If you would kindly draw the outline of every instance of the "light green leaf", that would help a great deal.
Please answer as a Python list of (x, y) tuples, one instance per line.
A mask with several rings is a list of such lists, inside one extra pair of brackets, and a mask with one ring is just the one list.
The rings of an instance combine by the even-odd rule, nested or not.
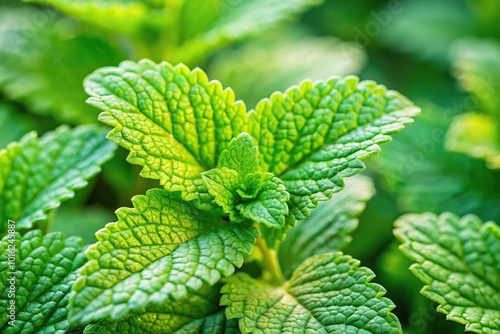
[(197, 59), (212, 50), (238, 40), (260, 33), (273, 27), (286, 20), (294, 17), (311, 7), (320, 4), (323, 0), (294, 0), (290, 1), (270, 0), (249, 0), (236, 3), (238, 4), (223, 1), (219, 4), (220, 8), (219, 16), (214, 18), (213, 24), (202, 33), (183, 44), (176, 54), (178, 59), (184, 54), (193, 55), (198, 55)]
[(298, 219), (303, 219), (309, 216), (309, 209), (316, 207), (319, 201), (328, 200), (334, 192), (338, 192), (344, 188), (343, 178), (357, 174), (365, 168), (364, 164), (359, 160), (379, 151), (379, 145), (391, 140), (390, 134), (400, 131), (421, 111), (401, 95), (371, 81), (359, 82), (358, 78), (350, 76), (343, 79), (334, 77), (328, 80), (315, 83), (306, 80), (298, 86), (293, 86), (284, 93), (275, 93), (268, 99), (263, 99), (249, 115), (249, 130), (258, 143), (261, 170), (270, 171), (282, 180), (291, 196), (290, 205), (291, 213)]
[[(452, 73), (456, 78), (463, 89), (469, 92), (479, 100), (479, 106), (482, 111), (489, 112), (496, 117), (497, 122), (500, 118), (500, 43), (492, 39), (485, 39), (463, 38), (454, 43), (449, 51), (449, 57), (452, 62)], [(471, 112), (476, 112), (480, 110), (465, 110)], [(464, 103), (465, 108), (471, 104)]]
[[(29, 231), (23, 237), (18, 233), (10, 233), (1, 240), (0, 247), (0, 308), (4, 310), (0, 314), (0, 331), (5, 334), (26, 333), (63, 334), (70, 327), (67, 318), (68, 301), (72, 286), (76, 278), (76, 270), (85, 263), (85, 257), (82, 251), (82, 244), (81, 239), (74, 237), (64, 239), (61, 233), (51, 233), (44, 236), (40, 230)], [(13, 301), (15, 302), (15, 318), (14, 325), (9, 324), (11, 311), (8, 309)], [(13, 262), (8, 259), (13, 254), (15, 260)], [(14, 287), (14, 296), (9, 295)]]
[[(407, 3), (399, 3), (393, 7), (394, 11), (388, 6), (384, 10), (372, 12), (374, 23), (384, 28), (375, 37), (384, 45), (391, 49), (412, 54), (416, 59), (432, 61), (435, 65), (439, 65), (445, 69), (448, 64), (447, 54), (451, 45), (459, 38), (477, 33), (477, 18), (474, 10), (470, 10), (467, 3), (442, 0), (423, 0)], [(357, 34), (362, 43), (371, 43), (370, 32), (364, 29)], [(432, 10), (428, 9), (432, 5)]]
[(500, 127), (495, 120), (490, 115), (475, 113), (467, 113), (455, 117), (448, 131), (446, 141), (446, 148), (453, 151), (465, 153), (477, 158), (481, 158), (486, 160), (490, 168), (495, 169), (500, 168)]
[(190, 70), (182, 64), (173, 66), (165, 62), (156, 64), (145, 59), (137, 63), (128, 61), (121, 63), (119, 67), (102, 68), (91, 75), (85, 80), (86, 91), (92, 96), (87, 102), (104, 111), (98, 118), (103, 122), (114, 127), (107, 137), (130, 151), (128, 162), (145, 166), (140, 175), (149, 178), (158, 179), (167, 191), (180, 191), (184, 200), (202, 199), (202, 203), (211, 199), (207, 193), (200, 174), (206, 170), (216, 167), (218, 157), (228, 146), (232, 138), (245, 131), (246, 125), (245, 105), (240, 102), (235, 102), (234, 93), (229, 89), (223, 89), (218, 81), (209, 81), (203, 71), (199, 69)]
[(373, 182), (369, 178), (359, 175), (346, 180), (346, 189), (334, 195), (330, 201), (322, 203), (315, 209), (311, 211), (311, 216), (300, 222), (292, 229), (287, 233), (285, 241), (280, 245), (279, 254), (280, 263), (285, 275), (289, 276), (297, 266), (305, 260), (313, 255), (335, 251), (340, 251), (349, 245), (352, 239), (351, 234), (358, 226), (358, 221), (357, 217), (364, 211), (367, 202), (372, 198), (375, 193)]
[(446, 314), (448, 319), (465, 325), (465, 330), (477, 333), (496, 333), (500, 331), (500, 229), (492, 222), (483, 223), (475, 216), (471, 215), (460, 218), (450, 213), (444, 213), (439, 216), (429, 213), (419, 215), (413, 214), (402, 216), (395, 224), (395, 235), (403, 243), (400, 248), (404, 254), (416, 263), (409, 268), (426, 285), (420, 292), (428, 298), (439, 303), (437, 310), (442, 313)]
[(230, 218), (234, 222), (242, 222), (243, 220), (239, 212), (236, 208), (236, 202), (239, 197), (237, 192), (238, 188), (242, 182), (241, 176), (234, 170), (223, 167), (221, 168), (215, 168), (202, 173), (203, 180), (205, 181), (208, 191), (215, 199), (215, 201)]
[[(244, 189), (248, 192), (248, 190), (252, 189), (249, 185), (261, 184), (260, 188), (254, 187), (254, 189), (258, 189), (256, 198), (252, 201), (239, 204), (236, 206), (240, 211), (243, 216), (256, 222), (263, 224), (269, 228), (283, 228), (285, 221), (285, 217), (289, 213), (287, 203), (290, 197), (282, 181), (270, 173), (255, 173), (253, 174), (248, 174), (243, 184), (248, 188)], [(253, 190), (248, 193), (253, 193)]]
[(264, 281), (255, 279), (244, 273), (240, 273), (229, 277), (221, 291), (223, 295), (221, 305), (227, 305), (226, 315), (229, 319), (238, 318), (240, 330), (244, 333), (298, 333), (401, 333), (401, 327), (395, 315), (390, 312), (394, 307), (393, 303), (383, 296), (386, 292), (380, 285), (370, 282), (375, 276), (372, 271), (364, 267), (358, 267), (360, 262), (338, 252), (318, 255), (306, 260), (293, 274), (290, 280), (282, 286), (274, 286)]
[(243, 256), (249, 254), (258, 232), (255, 228), (244, 224), (227, 224), (219, 217), (193, 207), (173, 194), (161, 189), (152, 189), (144, 196), (133, 197), (134, 208), (122, 208), (117, 211), (118, 222), (109, 224), (96, 234), (98, 241), (86, 251), (89, 261), (82, 269), (81, 274), (74, 286), (75, 294), (71, 300), (70, 322), (85, 324), (107, 318), (114, 320), (121, 319), (132, 313), (144, 312), (146, 307), (155, 304), (161, 304), (170, 299), (178, 300), (200, 289), (204, 284), (213, 285), (219, 281), (221, 277), (231, 275), (243, 262)]
[(80, 0), (76, 1), (72, 0), (24, 0), (28, 2), (40, 3), (52, 6), (64, 13), (96, 26), (113, 31), (129, 35), (134, 35), (140, 32), (140, 29), (148, 25), (148, 22), (153, 23), (157, 23), (160, 19), (162, 11), (157, 8), (153, 10), (152, 6), (149, 6), (148, 1), (140, 0)]
[(250, 221), (260, 223), (270, 228), (283, 228), (285, 221), (285, 217), (288, 213), (288, 209), (287, 202), (290, 198), (282, 181), (270, 173), (260, 173), (262, 172), (251, 173), (244, 176), (233, 170), (223, 167), (214, 169), (204, 172), (202, 175), (210, 194), (215, 197), (216, 203), (221, 206), (224, 212), (229, 215), (231, 221), (236, 222)]
[(38, 138), (35, 133), (30, 133), (23, 137), (20, 142), (11, 143), (8, 147), (0, 152), (0, 215), (2, 220), (0, 224), (0, 235), (5, 233), (7, 219), (16, 220), (16, 228), (31, 228), (34, 223), (45, 220), (49, 211), (60, 206), (61, 202), (74, 197), (74, 191), (87, 185), (87, 180), (99, 172), (102, 164), (111, 158), (116, 146), (106, 140), (104, 129), (93, 126), (81, 126), (72, 130), (63, 126)]
[(165, 304), (148, 306), (145, 313), (131, 315), (122, 321), (115, 321), (103, 320), (96, 324), (87, 326), (84, 333), (89, 334), (110, 334), (119, 333), (140, 334), (144, 333), (199, 334), (238, 334), (237, 321), (233, 320), (227, 320), (224, 312), (219, 305), (220, 293), (220, 285), (216, 285), (211, 287), (206, 286), (194, 293), (192, 293), (181, 299), (176, 301), (169, 300)]
[(222, 152), (219, 158), (218, 167), (226, 167), (236, 171), (243, 176), (247, 174), (258, 170), (258, 156), (257, 149), (251, 136), (247, 133), (243, 133), (231, 141), (227, 149)]
[[(85, 104), (86, 95), (82, 88), (82, 81), (89, 73), (97, 68), (118, 62), (124, 57), (118, 50), (118, 46), (95, 31), (81, 29), (81, 25), (69, 20), (64, 20), (53, 12), (26, 6), (14, 9), (2, 7), (0, 14), (0, 89), (5, 98), (23, 104), (28, 111), (52, 118), (61, 123), (75, 124), (96, 123), (98, 111)], [(27, 21), (43, 17), (44, 23), (27, 30)]]

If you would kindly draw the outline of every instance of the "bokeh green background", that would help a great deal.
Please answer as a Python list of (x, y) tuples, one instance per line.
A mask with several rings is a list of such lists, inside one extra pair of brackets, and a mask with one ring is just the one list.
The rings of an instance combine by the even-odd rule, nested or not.
[[(500, 2), (493, 0), (420, 0), (295, 1), (261, 0), (180, 0), (91, 1), (47, 0), (62, 11), (44, 4), (4, 0), (0, 4), (0, 148), (19, 139), (24, 133), (34, 130), (41, 134), (62, 124), (76, 125), (97, 122), (98, 111), (85, 104), (86, 95), (82, 85), (83, 78), (95, 69), (129, 59), (136, 60), (145, 57), (158, 61), (183, 62), (192, 67), (199, 66), (208, 72), (209, 76), (234, 89), (238, 98), (244, 100), (250, 110), (258, 100), (307, 78), (315, 80), (335, 75), (357, 74), (363, 79), (376, 81), (401, 92), (422, 108), (422, 115), (406, 130), (394, 136), (394, 141), (383, 148), (382, 153), (367, 160), (367, 169), (364, 173), (374, 180), (377, 192), (362, 216), (352, 243), (345, 252), (357, 258), (377, 274), (375, 281), (385, 287), (406, 333), (462, 333), (463, 326), (445, 320), (445, 316), (436, 312), (434, 304), (418, 294), (421, 285), (408, 269), (410, 262), (398, 252), (391, 225), (399, 215), (409, 212), (453, 212), (459, 215), (473, 213), (485, 220), (500, 221), (500, 33)], [(95, 231), (115, 219), (113, 212), (120, 206), (130, 206), (130, 198), (158, 184), (138, 176), (140, 168), (125, 163), (127, 151), (119, 149), (114, 159), (105, 165), (102, 174), (55, 213), (52, 229), (82, 236), (89, 243), (93, 242)], [(107, 3), (122, 9), (108, 11), (82, 6), (83, 3)]]

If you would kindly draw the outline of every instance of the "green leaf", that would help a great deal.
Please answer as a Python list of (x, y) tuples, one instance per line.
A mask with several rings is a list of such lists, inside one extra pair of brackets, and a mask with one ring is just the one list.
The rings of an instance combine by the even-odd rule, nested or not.
[[(324, 2), (321, 0), (296, 0), (283, 2), (279, 0), (253, 0), (243, 1), (236, 3), (216, 0), (214, 5), (220, 8), (216, 15), (212, 15), (212, 24), (206, 24), (204, 31), (198, 31), (198, 35), (182, 44), (175, 54), (175, 60), (184, 61), (182, 55), (194, 57), (189, 61), (199, 61), (204, 56), (214, 49), (265, 31), (270, 29), (276, 26), (280, 23), (295, 17), (309, 8)], [(185, 12), (184, 21), (190, 22), (189, 26), (199, 26), (200, 18), (193, 22), (192, 14)], [(200, 9), (199, 5), (195, 10), (197, 13)], [(214, 13), (209, 11), (208, 15)], [(195, 6), (191, 4), (191, 9)], [(194, 29), (190, 27), (186, 30)], [(196, 13), (193, 18), (196, 19)]]
[(290, 281), (279, 287), (271, 285), (267, 282), (255, 279), (244, 273), (240, 273), (229, 277), (221, 291), (223, 295), (220, 303), (227, 306), (226, 315), (229, 319), (238, 318), (240, 330), (244, 333), (358, 333), (401, 333), (401, 328), (396, 316), (389, 312), (395, 307), (393, 303), (383, 296), (386, 292), (380, 285), (369, 282), (376, 276), (367, 268), (359, 266), (359, 262), (339, 252), (317, 255), (307, 260), (294, 272)]
[(211, 41), (215, 38), (224, 39), (229, 41), (242, 38), (254, 33), (263, 31), (289, 18), (297, 15), (311, 7), (320, 4), (323, 0), (296, 0), (284, 2), (279, 0), (252, 0), (243, 2), (238, 6), (226, 4), (225, 13), (214, 25), (212, 29), (208, 31), (202, 40)]
[(148, 1), (140, 0), (129, 0), (125, 1), (121, 0), (80, 0), (76, 1), (72, 0), (24, 0), (28, 2), (40, 3), (52, 6), (64, 13), (77, 18), (87, 23), (116, 32), (131, 35), (136, 35), (148, 22), (158, 22), (161, 12), (150, 7)]
[(379, 145), (391, 140), (390, 134), (400, 131), (421, 111), (404, 97), (394, 91), (389, 91), (383, 86), (370, 81), (359, 82), (358, 78), (352, 76), (341, 79), (336, 77), (315, 83), (306, 80), (298, 86), (293, 86), (284, 93), (275, 93), (268, 99), (263, 99), (249, 115), (249, 130), (258, 143), (260, 168), (273, 173), (282, 180), (291, 196), (290, 205), (291, 214), (300, 220), (309, 216), (309, 209), (316, 207), (319, 201), (328, 200), (334, 192), (338, 192), (344, 188), (343, 178), (357, 174), (365, 168), (364, 164), (359, 160), (379, 151)]
[[(289, 213), (287, 203), (290, 197), (282, 181), (270, 173), (256, 173), (254, 174), (248, 174), (245, 178), (244, 184), (246, 192), (254, 187), (254, 189), (258, 189), (256, 198), (252, 201), (239, 204), (237, 206), (243, 216), (254, 221), (265, 225), (270, 228), (282, 228), (285, 223), (285, 217)], [(256, 184), (261, 185), (260, 187), (254, 186)], [(254, 190), (249, 193), (254, 193)]]
[(262, 172), (251, 173), (244, 176), (233, 170), (223, 167), (214, 169), (204, 172), (202, 175), (210, 194), (214, 197), (217, 204), (221, 206), (224, 212), (229, 215), (231, 221), (236, 222), (251, 221), (260, 223), (270, 228), (283, 228), (285, 221), (285, 217), (288, 213), (287, 201), (289, 200), (289, 195), (282, 181), (270, 173), (260, 173)]
[(251, 136), (247, 133), (243, 133), (231, 141), (227, 149), (222, 152), (219, 158), (218, 167), (226, 167), (236, 171), (243, 176), (247, 174), (258, 170), (258, 156), (257, 149)]
[(92, 334), (135, 333), (139, 334), (146, 333), (199, 334), (238, 334), (237, 321), (233, 320), (227, 320), (223, 311), (219, 305), (220, 293), (220, 284), (211, 287), (205, 286), (195, 293), (192, 293), (181, 299), (176, 301), (169, 300), (165, 304), (148, 306), (145, 313), (131, 315), (122, 321), (115, 321), (103, 320), (96, 324), (87, 326), (84, 333)]
[(109, 224), (96, 234), (98, 241), (86, 251), (89, 261), (82, 269), (81, 274), (74, 286), (75, 294), (71, 300), (70, 322), (85, 324), (107, 318), (114, 320), (121, 319), (133, 312), (144, 312), (145, 308), (153, 304), (161, 304), (172, 298), (177, 300), (200, 289), (204, 284), (213, 285), (219, 281), (221, 277), (231, 275), (243, 262), (243, 256), (249, 254), (258, 232), (255, 228), (244, 224), (227, 224), (219, 217), (193, 207), (173, 194), (161, 189), (152, 189), (145, 195), (133, 197), (134, 208), (122, 208), (117, 211), (118, 222)]
[(242, 222), (243, 220), (239, 212), (236, 208), (236, 204), (238, 196), (237, 190), (242, 182), (241, 177), (237, 171), (223, 167), (221, 168), (216, 168), (202, 173), (203, 180), (206, 184), (209, 193), (215, 198), (215, 202), (221, 207), (224, 212), (229, 215), (231, 221), (236, 222)]
[(311, 211), (311, 216), (300, 222), (292, 229), (287, 234), (285, 241), (280, 245), (279, 254), (280, 263), (285, 275), (289, 276), (298, 265), (308, 258), (314, 255), (335, 251), (340, 251), (349, 245), (352, 239), (351, 234), (358, 226), (358, 221), (357, 217), (364, 211), (367, 202), (372, 198), (375, 193), (373, 182), (369, 178), (359, 175), (346, 180), (346, 189), (337, 194), (334, 194), (330, 201), (322, 203), (315, 209)]
[(119, 67), (110, 67), (97, 70), (85, 80), (86, 91), (92, 96), (87, 102), (104, 111), (98, 118), (103, 122), (114, 127), (107, 138), (131, 151), (127, 159), (130, 163), (144, 166), (141, 175), (148, 178), (158, 179), (167, 191), (180, 191), (184, 200), (202, 199), (202, 203), (211, 199), (207, 193), (200, 174), (206, 170), (216, 167), (218, 157), (228, 146), (232, 139), (245, 130), (246, 126), (245, 105), (240, 102), (235, 102), (234, 93), (229, 89), (223, 89), (218, 81), (209, 81), (203, 71), (199, 69), (190, 70), (182, 64), (173, 66), (165, 62), (156, 64), (146, 59), (136, 63), (128, 61), (121, 63)]
[(444, 213), (438, 216), (430, 213), (425, 213), (420, 215), (412, 214), (403, 216), (396, 221), (394, 234), (403, 243), (400, 248), (404, 254), (416, 263), (409, 268), (426, 286), (420, 291), (423, 295), (439, 304), (437, 310), (447, 315), (448, 319), (465, 325), (465, 330), (477, 333), (496, 333), (500, 330), (500, 229), (492, 222), (483, 223), (475, 216), (471, 215), (461, 218), (450, 213)]
[[(472, 107), (479, 109), (467, 110), (469, 113), (455, 117), (448, 132), (446, 144), (448, 149), (469, 154), (474, 157), (485, 159), (489, 167), (495, 169), (500, 168), (500, 91), (499, 87), (500, 79), (500, 43), (492, 40), (485, 40), (468, 38), (459, 41), (454, 44), (450, 52), (450, 56), (453, 62), (453, 73), (464, 90), (469, 92), (478, 99), (478, 103)], [(484, 111), (490, 114), (482, 114), (477, 111)]]
[[(24, 333), (33, 333), (60, 334), (65, 333), (69, 326), (67, 315), (68, 301), (72, 286), (76, 278), (76, 270), (85, 263), (85, 257), (82, 251), (82, 244), (81, 239), (74, 237), (64, 239), (61, 233), (51, 233), (43, 236), (41, 230), (33, 230), (22, 236), (18, 233), (12, 232), (3, 238), (0, 244), (0, 308), (6, 310), (0, 313), (0, 331), (5, 334)], [(7, 308), (15, 301), (15, 317), (14, 326), (9, 324), (11, 311)], [(9, 257), (13, 254), (15, 260), (12, 262)], [(9, 295), (14, 287), (14, 296)]]
[(100, 166), (112, 157), (116, 146), (107, 141), (103, 129), (93, 126), (82, 126), (71, 130), (64, 126), (52, 132), (48, 132), (38, 139), (35, 133), (30, 133), (23, 137), (20, 142), (11, 143), (8, 147), (0, 152), (0, 214), (2, 220), (0, 224), (0, 235), (5, 233), (7, 219), (15, 220), (17, 229), (31, 228), (34, 223), (45, 220), (49, 211), (60, 206), (61, 202), (73, 197), (75, 190), (86, 186), (88, 180), (100, 171)]
[[(82, 81), (89, 73), (97, 68), (118, 62), (124, 57), (118, 50), (118, 46), (106, 39), (96, 31), (82, 29), (81, 25), (69, 20), (62, 20), (56, 13), (24, 6), (16, 9), (1, 8), (0, 15), (0, 82), (0, 89), (5, 98), (21, 103), (31, 112), (52, 118), (61, 123), (77, 124), (96, 123), (98, 114), (95, 109), (85, 104), (86, 95), (82, 88)], [(43, 16), (44, 24), (37, 24), (28, 33), (26, 22)]]
[[(451, 45), (457, 40), (464, 36), (477, 34), (476, 17), (474, 10), (470, 10), (466, 3), (445, 1), (422, 0), (417, 2), (405, 3), (394, 7), (394, 14), (386, 9), (372, 14), (377, 25), (384, 22), (381, 30), (377, 37), (383, 45), (391, 49), (412, 54), (419, 60), (427, 60), (445, 68), (448, 64), (447, 56)], [(366, 33), (371, 34), (368, 30), (360, 31), (360, 39), (369, 44), (371, 40)]]
[(469, 154), (474, 157), (481, 158), (486, 160), (490, 168), (495, 169), (500, 168), (500, 127), (497, 123), (494, 118), (485, 114), (473, 113), (468, 113), (455, 117), (448, 131), (446, 141), (446, 148), (450, 150)]

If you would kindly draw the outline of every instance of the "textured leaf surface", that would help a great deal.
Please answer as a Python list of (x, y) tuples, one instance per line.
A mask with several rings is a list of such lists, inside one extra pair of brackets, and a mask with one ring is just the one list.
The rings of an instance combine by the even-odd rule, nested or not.
[(257, 171), (259, 166), (257, 149), (251, 136), (246, 132), (231, 141), (227, 149), (222, 152), (218, 163), (219, 167), (202, 173), (202, 177), (206, 184), (209, 192), (214, 197), (217, 204), (221, 206), (224, 212), (229, 215), (231, 221), (240, 222), (247, 220), (254, 222), (261, 223), (270, 228), (279, 228), (283, 227), (288, 210), (287, 202), (290, 198), (282, 181), (270, 173), (262, 173)]
[(473, 108), (488, 112), (483, 114), (476, 112), (479, 110), (465, 110), (470, 112), (455, 118), (448, 132), (446, 144), (448, 149), (469, 154), (474, 157), (485, 159), (489, 167), (496, 169), (500, 168), (500, 84), (500, 43), (492, 40), (485, 40), (468, 38), (455, 43), (449, 54), (453, 62), (453, 73), (463, 88), (478, 99), (478, 106), (473, 106)]
[(416, 263), (409, 268), (426, 285), (420, 292), (427, 297), (439, 303), (438, 311), (447, 314), (446, 318), (466, 325), (466, 330), (478, 333), (496, 333), (500, 331), (500, 232), (497, 226), (492, 222), (483, 223), (475, 216), (470, 215), (462, 218), (449, 213), (444, 213), (439, 216), (428, 213), (419, 215), (407, 215), (400, 218), (395, 224), (395, 234), (403, 243), (400, 250)]
[[(0, 331), (5, 334), (24, 333), (31, 333), (60, 334), (65, 333), (69, 326), (67, 318), (67, 311), (69, 295), (72, 286), (76, 278), (76, 271), (85, 261), (85, 257), (82, 251), (82, 243), (80, 239), (75, 237), (64, 239), (61, 233), (53, 233), (43, 236), (40, 230), (35, 230), (27, 233), (23, 237), (18, 233), (9, 234), (2, 239), (0, 246), (0, 308), (7, 311), (12, 299), (9, 295), (11, 287), (9, 278), (15, 277), (15, 296), (16, 318), (14, 327), (9, 325), (8, 313), (3, 311), (0, 314)], [(13, 246), (17, 251), (14, 255), (16, 259), (14, 267), (10, 267), (8, 257)]]
[(262, 172), (251, 173), (244, 176), (233, 170), (223, 167), (210, 170), (203, 173), (203, 178), (211, 195), (215, 197), (216, 203), (220, 205), (225, 213), (229, 214), (230, 220), (236, 222), (251, 221), (261, 223), (270, 228), (283, 228), (285, 221), (285, 217), (288, 213), (287, 201), (289, 200), (289, 195), (282, 181), (270, 173), (260, 173)]
[[(477, 17), (474, 13), (475, 9), (471, 10), (466, 3), (445, 1), (422, 0), (417, 2), (408, 3), (394, 12), (390, 11), (381, 11), (377, 13), (377, 22), (384, 22), (384, 27), (378, 37), (383, 44), (392, 49), (412, 54), (418, 59), (428, 60), (442, 66), (447, 64), (447, 55), (453, 42), (462, 37), (476, 34)], [(429, 6), (433, 6), (433, 10), (429, 11)]]
[(20, 142), (11, 144), (5, 149), (0, 152), (0, 213), (2, 221), (0, 225), (0, 234), (5, 233), (7, 219), (16, 220), (16, 228), (31, 228), (34, 223), (46, 219), (48, 211), (58, 207), (62, 201), (72, 198), (75, 190), (87, 186), (87, 180), (99, 172), (102, 164), (111, 158), (116, 146), (106, 140), (104, 129), (93, 126), (82, 126), (71, 130), (66, 127), (61, 127), (38, 138), (35, 133), (31, 133), (22, 138)]
[(208, 189), (208, 192), (215, 198), (215, 202), (221, 207), (224, 212), (229, 215), (231, 221), (240, 222), (244, 220), (236, 206), (238, 195), (237, 191), (243, 182), (239, 173), (234, 170), (223, 167), (221, 168), (216, 168), (202, 173), (203, 179)]
[(311, 256), (318, 254), (342, 250), (351, 242), (352, 238), (350, 235), (358, 226), (358, 221), (357, 217), (364, 211), (366, 204), (372, 197), (375, 193), (373, 182), (369, 178), (359, 175), (346, 180), (346, 189), (334, 195), (330, 201), (322, 203), (315, 209), (311, 211), (311, 216), (300, 222), (292, 229), (288, 232), (285, 241), (280, 245), (279, 254), (280, 262), (285, 275), (289, 276), (298, 265)]
[(412, 117), (419, 113), (419, 109), (401, 95), (371, 81), (359, 82), (356, 77), (347, 77), (343, 79), (333, 78), (315, 83), (308, 81), (290, 88), (284, 93), (274, 93), (271, 98), (262, 100), (249, 115), (249, 131), (258, 143), (260, 166), (262, 170), (270, 171), (283, 180), (287, 190), (291, 196), (291, 213), (298, 219), (303, 219), (309, 215), (309, 209), (316, 207), (319, 201), (329, 200), (333, 192), (337, 192), (344, 188), (343, 178), (357, 174), (364, 169), (364, 164), (359, 160), (379, 151), (379, 145), (391, 140), (390, 134), (400, 131), (407, 124), (412, 122)]
[(108, 334), (121, 333), (140, 334), (144, 333), (201, 334), (239, 334), (237, 320), (227, 320), (224, 312), (219, 305), (220, 293), (220, 284), (210, 287), (205, 286), (196, 293), (192, 293), (182, 299), (175, 301), (170, 300), (163, 304), (159, 305), (154, 305), (147, 307), (145, 313), (130, 316), (122, 321), (115, 322), (107, 320), (100, 321), (97, 325), (88, 325), (84, 333), (89, 334)]
[(118, 222), (109, 224), (96, 234), (98, 241), (86, 251), (89, 261), (82, 269), (81, 274), (74, 287), (76, 293), (71, 301), (70, 321), (77, 323), (84, 324), (105, 318), (122, 319), (132, 311), (139, 312), (151, 304), (161, 304), (172, 298), (177, 300), (201, 288), (204, 284), (213, 285), (223, 276), (228, 276), (234, 272), (234, 268), (242, 265), (244, 255), (249, 253), (258, 233), (255, 228), (241, 224), (236, 226), (224, 223), (221, 218), (199, 210), (164, 190), (152, 189), (144, 196), (133, 197), (134, 208), (123, 208), (117, 211)]
[(358, 266), (360, 262), (339, 253), (329, 253), (315, 256), (305, 261), (294, 273), (289, 281), (279, 288), (255, 279), (244, 273), (237, 274), (228, 278), (222, 290), (221, 305), (227, 305), (226, 314), (229, 319), (238, 318), (240, 330), (244, 333), (312, 333), (401, 333), (401, 328), (397, 319), (390, 311), (394, 308), (394, 304), (384, 296), (385, 290), (380, 286), (370, 282), (375, 276), (368, 268)]
[(282, 181), (270, 173), (256, 173), (254, 174), (248, 174), (245, 178), (244, 184), (245, 188), (245, 194), (258, 193), (254, 201), (238, 204), (237, 208), (241, 210), (242, 215), (256, 222), (261, 223), (270, 228), (282, 228), (285, 222), (285, 216), (289, 213), (287, 203), (290, 197)]
[[(479, 106), (482, 111), (486, 111), (496, 116), (497, 122), (500, 118), (500, 43), (492, 39), (485, 39), (463, 38), (452, 45), (449, 53), (452, 63), (452, 73), (456, 78), (463, 89), (469, 92), (479, 100)], [(478, 110), (465, 110), (473, 112)]]
[(108, 135), (109, 139), (130, 150), (128, 162), (145, 166), (140, 175), (148, 178), (159, 179), (166, 189), (172, 191), (181, 191), (183, 200), (191, 200), (208, 195), (201, 179), (200, 173), (217, 165), (217, 158), (228, 145), (232, 138), (244, 131), (246, 126), (245, 105), (235, 101), (234, 94), (229, 88), (224, 90), (218, 81), (209, 81), (203, 71), (196, 69), (192, 71), (182, 64), (174, 67), (165, 62), (158, 64), (143, 59), (138, 64), (128, 61), (121, 63), (119, 67), (111, 67), (100, 69), (88, 77), (85, 82), (86, 91), (92, 96), (87, 102), (104, 111), (98, 119), (114, 128)]
[(236, 171), (243, 176), (247, 174), (258, 170), (258, 156), (257, 149), (251, 136), (245, 132), (231, 141), (227, 149), (222, 152), (219, 158), (218, 167), (225, 167)]

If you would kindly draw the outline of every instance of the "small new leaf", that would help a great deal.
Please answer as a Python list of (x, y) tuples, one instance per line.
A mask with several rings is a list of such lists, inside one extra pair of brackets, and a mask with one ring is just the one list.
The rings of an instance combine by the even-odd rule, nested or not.
[(397, 238), (404, 243), (399, 247), (405, 255), (415, 262), (410, 268), (417, 278), (426, 284), (421, 291), (423, 295), (439, 304), (437, 311), (446, 314), (448, 319), (465, 325), (465, 330), (477, 333), (500, 333), (500, 231), (497, 225), (492, 222), (483, 223), (475, 216), (470, 215), (460, 218), (450, 213), (445, 213), (437, 216), (431, 212), (419, 215), (413, 214), (402, 216), (395, 224), (396, 228), (394, 232)]
[[(0, 314), (0, 332), (5, 334), (26, 333), (63, 334), (69, 327), (68, 316), (68, 301), (72, 286), (76, 278), (76, 272), (85, 262), (85, 257), (82, 250), (82, 242), (80, 238), (72, 237), (65, 239), (61, 233), (51, 233), (44, 236), (40, 230), (33, 230), (22, 236), (18, 233), (13, 233), (4, 237), (0, 244), (0, 308), (4, 310)], [(15, 258), (13, 262), (10, 257)]]
[(389, 299), (383, 297), (385, 291), (380, 285), (370, 282), (375, 276), (368, 268), (358, 266), (360, 262), (340, 253), (329, 253), (315, 256), (305, 261), (293, 274), (291, 279), (282, 286), (274, 286), (264, 281), (255, 279), (244, 273), (239, 273), (228, 278), (222, 289), (221, 305), (227, 305), (226, 316), (230, 319), (239, 318), (239, 327), (242, 333), (267, 333), (271, 334), (290, 333), (354, 333), (401, 333), (401, 327), (395, 315), (390, 312), (395, 306)]
[[(262, 173), (258, 172), (253, 174), (248, 174), (243, 183), (244, 190), (246, 194), (258, 193), (255, 199), (249, 202), (244, 202), (236, 206), (243, 216), (255, 222), (261, 223), (270, 228), (283, 228), (285, 221), (285, 217), (288, 213), (288, 208), (287, 203), (290, 197), (282, 181), (270, 173)], [(243, 191), (238, 192), (243, 194)]]
[(257, 148), (251, 136), (247, 133), (243, 133), (230, 142), (228, 148), (222, 152), (219, 158), (218, 167), (226, 167), (236, 171), (243, 176), (252, 172), (256, 172), (259, 166)]
[(52, 132), (48, 132), (38, 139), (35, 133), (30, 133), (23, 137), (20, 142), (13, 143), (0, 152), (0, 235), (5, 234), (7, 219), (16, 220), (16, 228), (32, 228), (34, 223), (45, 220), (49, 211), (60, 206), (61, 202), (74, 197), (74, 191), (87, 185), (87, 180), (99, 172), (102, 164), (112, 157), (116, 146), (106, 140), (104, 129), (93, 126), (81, 126), (72, 130), (63, 126)]
[(251, 173), (243, 176), (234, 170), (224, 167), (213, 169), (203, 173), (202, 175), (210, 194), (214, 196), (216, 203), (221, 206), (224, 212), (229, 215), (231, 221), (236, 222), (250, 221), (260, 223), (270, 228), (283, 228), (285, 221), (285, 217), (288, 213), (287, 201), (289, 200), (289, 195), (282, 181), (270, 173), (260, 173), (262, 172)]
[(231, 275), (235, 268), (243, 265), (243, 256), (249, 254), (258, 232), (254, 227), (243, 224), (227, 224), (219, 217), (193, 207), (176, 195), (160, 189), (152, 189), (144, 196), (133, 197), (134, 208), (122, 208), (117, 211), (118, 222), (109, 224), (95, 235), (99, 241), (86, 251), (89, 261), (82, 269), (79, 277), (73, 288), (76, 292), (71, 301), (70, 321), (76, 324), (86, 324), (105, 318), (115, 320), (122, 319), (132, 312), (140, 313), (153, 304), (161, 304), (171, 299), (178, 300), (197, 291), (204, 285), (213, 285), (219, 281), (221, 277)]
[(221, 207), (224, 212), (229, 215), (231, 221), (236, 222), (242, 222), (243, 218), (236, 209), (236, 203), (238, 194), (237, 190), (241, 183), (242, 182), (240, 174), (234, 170), (223, 167), (221, 168), (216, 168), (202, 173), (203, 180), (205, 181), (209, 193), (215, 198), (215, 202)]

